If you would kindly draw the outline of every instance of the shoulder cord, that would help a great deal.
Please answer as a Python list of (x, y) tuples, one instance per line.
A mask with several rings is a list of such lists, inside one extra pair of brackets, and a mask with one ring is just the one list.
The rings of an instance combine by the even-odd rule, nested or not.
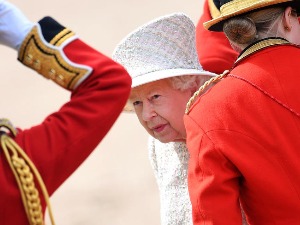
[(229, 72), (229, 70), (225, 70), (222, 74), (215, 76), (206, 81), (193, 95), (189, 100), (186, 106), (185, 114), (188, 114), (191, 106), (193, 105), (196, 99), (207, 87), (213, 83), (218, 82), (224, 78), (225, 77), (226, 77)]
[(45, 185), (38, 171), (32, 162), (26, 154), (14, 140), (5, 133), (1, 131), (1, 146), (4, 152), (6, 158), (14, 175), (19, 187), (21, 194), (23, 204), (29, 221), (30, 225), (43, 225), (44, 221), (39, 193), (35, 185), (34, 179), (35, 177), (40, 187), (46, 202), (49, 214), (50, 220), (52, 225), (56, 225), (55, 224), (52, 211), (47, 190)]

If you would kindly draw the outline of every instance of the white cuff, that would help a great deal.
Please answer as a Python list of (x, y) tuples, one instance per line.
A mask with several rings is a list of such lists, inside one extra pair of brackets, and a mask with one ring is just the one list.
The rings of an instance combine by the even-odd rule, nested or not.
[(17, 7), (10, 3), (4, 0), (0, 0), (0, 44), (10, 47), (18, 51), (19, 48), (22, 42), (34, 25)]

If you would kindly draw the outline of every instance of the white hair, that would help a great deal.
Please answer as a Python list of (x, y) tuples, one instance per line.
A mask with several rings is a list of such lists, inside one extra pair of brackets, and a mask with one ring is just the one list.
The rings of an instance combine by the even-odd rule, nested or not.
[(190, 89), (197, 89), (204, 84), (204, 82), (211, 78), (211, 76), (207, 75), (184, 75), (180, 76), (177, 76), (169, 78), (168, 78), (172, 84), (173, 88), (182, 91)]

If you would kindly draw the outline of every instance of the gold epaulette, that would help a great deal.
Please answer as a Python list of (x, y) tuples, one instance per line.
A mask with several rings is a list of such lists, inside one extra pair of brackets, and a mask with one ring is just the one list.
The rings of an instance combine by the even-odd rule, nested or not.
[(216, 82), (218, 82), (224, 78), (225, 77), (226, 77), (229, 72), (229, 70), (225, 70), (223, 73), (217, 76), (213, 77), (204, 83), (193, 95), (189, 100), (186, 106), (185, 114), (188, 114), (192, 105), (194, 104), (197, 98), (207, 87)]
[(33, 28), (23, 41), (19, 51), (18, 58), (23, 64), (31, 68), (48, 79), (52, 80), (59, 85), (66, 89), (70, 90), (74, 90), (90, 73), (92, 69), (87, 66), (74, 63), (68, 60), (68, 59), (63, 52), (63, 48), (66, 43), (75, 38), (75, 34), (68, 29), (67, 28), (58, 33), (49, 43), (44, 40), (39, 23), (33, 27)]
[(15, 141), (7, 133), (4, 129), (8, 130), (15, 136), (17, 133), (17, 131), (7, 119), (0, 119), (0, 133), (1, 147), (5, 157), (10, 167), (18, 185), (22, 200), (29, 224), (32, 225), (44, 225), (44, 219), (39, 192), (36, 186), (35, 181), (37, 182), (42, 192), (42, 194), (47, 205), (48, 210), (51, 223), (54, 225), (54, 220), (47, 190), (41, 176), (33, 163), (27, 155)]

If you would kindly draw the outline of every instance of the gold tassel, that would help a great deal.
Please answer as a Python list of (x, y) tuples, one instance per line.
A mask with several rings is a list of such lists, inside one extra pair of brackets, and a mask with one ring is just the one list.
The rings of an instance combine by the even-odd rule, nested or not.
[[(49, 196), (45, 185), (38, 171), (32, 162), (26, 154), (15, 141), (4, 132), (1, 132), (1, 146), (7, 160), (16, 180), (21, 194), (22, 200), (27, 216), (30, 225), (44, 225), (43, 216), (41, 202), (39, 197), (39, 193), (35, 185), (34, 178), (36, 178), (46, 202), (48, 209), (50, 220), (52, 225), (55, 225), (54, 219), (49, 199)], [(7, 125), (7, 121), (2, 119), (0, 122), (0, 127), (5, 127), (12, 131), (12, 127)], [(16, 134), (16, 131), (11, 133)]]

